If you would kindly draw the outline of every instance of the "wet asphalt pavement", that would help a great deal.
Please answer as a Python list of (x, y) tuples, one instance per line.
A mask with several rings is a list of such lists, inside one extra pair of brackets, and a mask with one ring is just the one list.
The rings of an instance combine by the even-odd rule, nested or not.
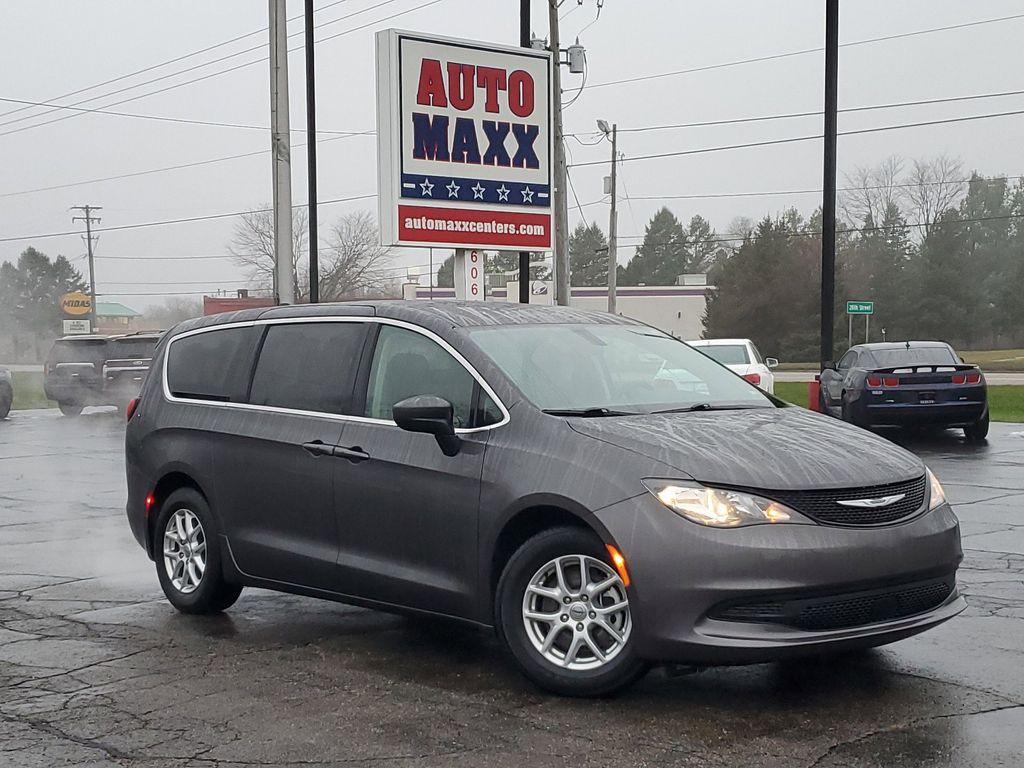
[(180, 616), (163, 600), (152, 565), (129, 532), (124, 513), (123, 427), (118, 415), (96, 410), (71, 421), (51, 411), (17, 411), (0, 426), (0, 766), (462, 766), (591, 765), (947, 767), (1024, 766), (1024, 425), (994, 425), (988, 445), (971, 447), (951, 432), (914, 440), (910, 445), (940, 476), (962, 522), (966, 558), (959, 577), (970, 606), (964, 614), (935, 630), (880, 650), (824, 660), (709, 670), (676, 678), (657, 670), (618, 698), (594, 701), (562, 700), (540, 693), (521, 678), (488, 632), (249, 589), (226, 615), (212, 618)]

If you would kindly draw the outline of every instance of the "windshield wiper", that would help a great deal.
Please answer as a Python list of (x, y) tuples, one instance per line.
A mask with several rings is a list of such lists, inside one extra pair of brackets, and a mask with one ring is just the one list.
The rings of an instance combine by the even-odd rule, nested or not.
[(556, 416), (589, 417), (640, 415), (636, 413), (614, 410), (603, 407), (594, 407), (582, 409), (544, 409), (543, 413)]
[(761, 406), (735, 405), (714, 405), (707, 402), (703, 402), (689, 406), (652, 411), (651, 414), (664, 414), (703, 411), (736, 410), (743, 410), (757, 408)]

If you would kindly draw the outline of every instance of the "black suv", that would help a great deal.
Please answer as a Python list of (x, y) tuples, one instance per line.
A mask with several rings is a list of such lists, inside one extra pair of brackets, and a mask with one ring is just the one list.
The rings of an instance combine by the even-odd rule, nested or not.
[(106, 405), (103, 395), (102, 369), (106, 359), (106, 351), (109, 337), (100, 335), (68, 336), (55, 341), (46, 359), (44, 367), (44, 391), (47, 398), (57, 402), (62, 413), (67, 416), (77, 416), (86, 405)]
[(138, 395), (145, 377), (149, 369), (161, 332), (140, 332), (129, 335), (111, 338), (107, 345), (102, 373), (104, 398), (110, 403), (122, 408), (134, 397)]
[(608, 693), (639, 677), (651, 662), (740, 663), (884, 644), (927, 630), (965, 608), (954, 581), (961, 554), (958, 524), (939, 483), (916, 456), (874, 434), (775, 399), (678, 339), (624, 317), (565, 308), (477, 302), (383, 301), (252, 310), (189, 320), (162, 340), (140, 396), (126, 411), (127, 516), (134, 535), (151, 557), (166, 598), (183, 613), (211, 613), (230, 607), (247, 585), (493, 626), (524, 672), (547, 689), (577, 695)]
[(138, 333), (124, 336), (89, 335), (85, 336), (69, 336), (56, 340), (46, 359), (44, 371), (44, 390), (47, 398), (57, 402), (62, 413), (67, 416), (78, 416), (85, 406), (114, 405), (122, 408), (138, 393), (153, 356), (153, 352), (160, 337), (160, 333)]

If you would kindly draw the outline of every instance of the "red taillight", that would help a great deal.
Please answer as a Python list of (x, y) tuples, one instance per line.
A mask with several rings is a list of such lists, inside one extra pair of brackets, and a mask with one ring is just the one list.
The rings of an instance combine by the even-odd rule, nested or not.
[(879, 388), (883, 386), (883, 378), (876, 376), (867, 376), (866, 383), (869, 388)]
[(966, 384), (967, 378), (966, 374), (954, 374), (952, 377), (952, 383), (956, 385), (961, 385)]
[(131, 399), (127, 405), (125, 410), (126, 422), (131, 420), (136, 411), (140, 401), (140, 397), (136, 397)]
[(744, 380), (755, 385), (759, 385), (761, 381), (761, 376), (757, 373), (750, 373), (743, 376)]
[(884, 377), (883, 380), (884, 386), (889, 387), (896, 387), (900, 385), (900, 381), (899, 377)]
[(155, 500), (153, 494), (148, 494), (145, 499), (145, 513), (147, 517), (152, 507)]
[(980, 384), (982, 380), (982, 374), (979, 372), (971, 372), (966, 375), (966, 384)]

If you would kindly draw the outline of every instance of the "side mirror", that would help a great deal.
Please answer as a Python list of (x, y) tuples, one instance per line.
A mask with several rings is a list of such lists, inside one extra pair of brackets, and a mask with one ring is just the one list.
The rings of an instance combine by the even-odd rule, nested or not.
[(766, 367), (773, 370), (777, 368), (779, 364), (779, 360), (773, 357), (765, 358), (765, 363)]
[(835, 361), (829, 360), (824, 363), (823, 368), (825, 370), (837, 370), (837, 366)]
[(418, 395), (403, 400), (393, 406), (392, 413), (395, 423), (402, 429), (412, 432), (426, 433), (434, 435), (443, 452), (450, 456), (458, 452), (460, 440), (456, 435), (454, 426), (453, 407), (449, 401), (433, 395)]

